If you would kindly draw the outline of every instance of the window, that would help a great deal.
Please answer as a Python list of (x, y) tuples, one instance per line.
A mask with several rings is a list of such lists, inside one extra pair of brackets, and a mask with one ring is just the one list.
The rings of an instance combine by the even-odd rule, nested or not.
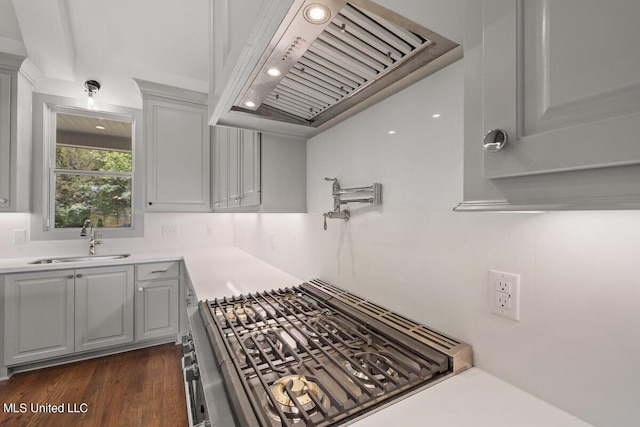
[(80, 231), (85, 219), (89, 218), (105, 239), (116, 237), (143, 237), (144, 148), (142, 134), (142, 111), (125, 107), (101, 105), (99, 111), (78, 107), (83, 104), (80, 100), (39, 93), (33, 94), (33, 189), (34, 193), (31, 220), (31, 240), (81, 239)]
[(92, 117), (58, 113), (56, 119), (55, 160), (53, 158), (50, 178), (54, 183), (54, 199), (52, 203), (54, 222), (54, 228), (81, 227), (85, 219), (90, 218), (97, 227), (131, 227), (132, 201), (132, 183), (133, 179), (132, 166), (131, 123)]

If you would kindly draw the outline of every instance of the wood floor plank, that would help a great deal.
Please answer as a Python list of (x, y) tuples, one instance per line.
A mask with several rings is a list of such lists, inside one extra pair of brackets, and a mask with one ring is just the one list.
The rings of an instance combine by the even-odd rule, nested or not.
[[(162, 426), (179, 427), (188, 425), (180, 362), (181, 348), (172, 344), (159, 346), (48, 368), (13, 375), (9, 380), (0, 381), (0, 402), (5, 403), (28, 404), (27, 413), (0, 413), (0, 427), (44, 427), (77, 426), (115, 427)], [(64, 404), (65, 413), (31, 413), (30, 404)], [(79, 413), (81, 403), (87, 403), (87, 413)], [(77, 413), (67, 412), (76, 409)]]

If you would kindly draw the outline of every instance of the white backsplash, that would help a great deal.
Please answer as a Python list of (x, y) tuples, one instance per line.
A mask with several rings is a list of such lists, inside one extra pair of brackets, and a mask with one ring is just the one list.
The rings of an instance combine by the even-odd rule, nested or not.
[[(120, 238), (106, 239), (95, 249), (98, 254), (128, 253), (138, 251), (154, 251), (217, 246), (233, 246), (233, 237), (232, 216), (228, 214), (205, 214), (147, 213), (145, 217), (145, 233), (143, 238)], [(30, 214), (0, 213), (0, 258), (83, 254), (88, 251), (88, 240), (79, 236), (77, 240), (55, 241), (30, 241)], [(14, 230), (27, 230), (27, 244), (14, 244)], [(162, 237), (162, 226), (178, 226), (178, 237)]]
[[(462, 200), (462, 173), (463, 64), (462, 60), (308, 141), (307, 201), (309, 214), (234, 214), (234, 245), (301, 278), (323, 278), (443, 332), (474, 345), (475, 365), (597, 426), (635, 426), (640, 416), (637, 400), (640, 371), (635, 366), (640, 357), (640, 212), (634, 211), (590, 212), (558, 212), (541, 214), (455, 213), (451, 209)], [(322, 178), (336, 176), (344, 187), (365, 186), (377, 182), (383, 183), (383, 204), (379, 207), (354, 208), (350, 222), (329, 219), (327, 232), (322, 230), (322, 213), (332, 209), (331, 185)], [(516, 322), (490, 314), (489, 268), (521, 274), (521, 320)]]

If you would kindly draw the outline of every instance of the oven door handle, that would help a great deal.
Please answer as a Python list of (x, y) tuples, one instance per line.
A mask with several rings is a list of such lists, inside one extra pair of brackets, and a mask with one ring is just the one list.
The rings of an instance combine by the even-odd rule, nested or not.
[(194, 422), (193, 412), (194, 410), (193, 393), (191, 381), (187, 380), (187, 370), (185, 364), (185, 359), (186, 358), (182, 357), (181, 361), (185, 391), (185, 395), (187, 407), (188, 423), (189, 427), (195, 427)]

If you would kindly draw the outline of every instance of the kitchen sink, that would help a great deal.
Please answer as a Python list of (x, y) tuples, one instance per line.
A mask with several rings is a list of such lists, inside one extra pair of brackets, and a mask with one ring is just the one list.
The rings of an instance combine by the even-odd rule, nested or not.
[(52, 264), (74, 262), (83, 262), (92, 261), (111, 260), (127, 258), (131, 254), (118, 254), (116, 255), (89, 255), (85, 256), (65, 257), (46, 258), (30, 262), (29, 264)]

